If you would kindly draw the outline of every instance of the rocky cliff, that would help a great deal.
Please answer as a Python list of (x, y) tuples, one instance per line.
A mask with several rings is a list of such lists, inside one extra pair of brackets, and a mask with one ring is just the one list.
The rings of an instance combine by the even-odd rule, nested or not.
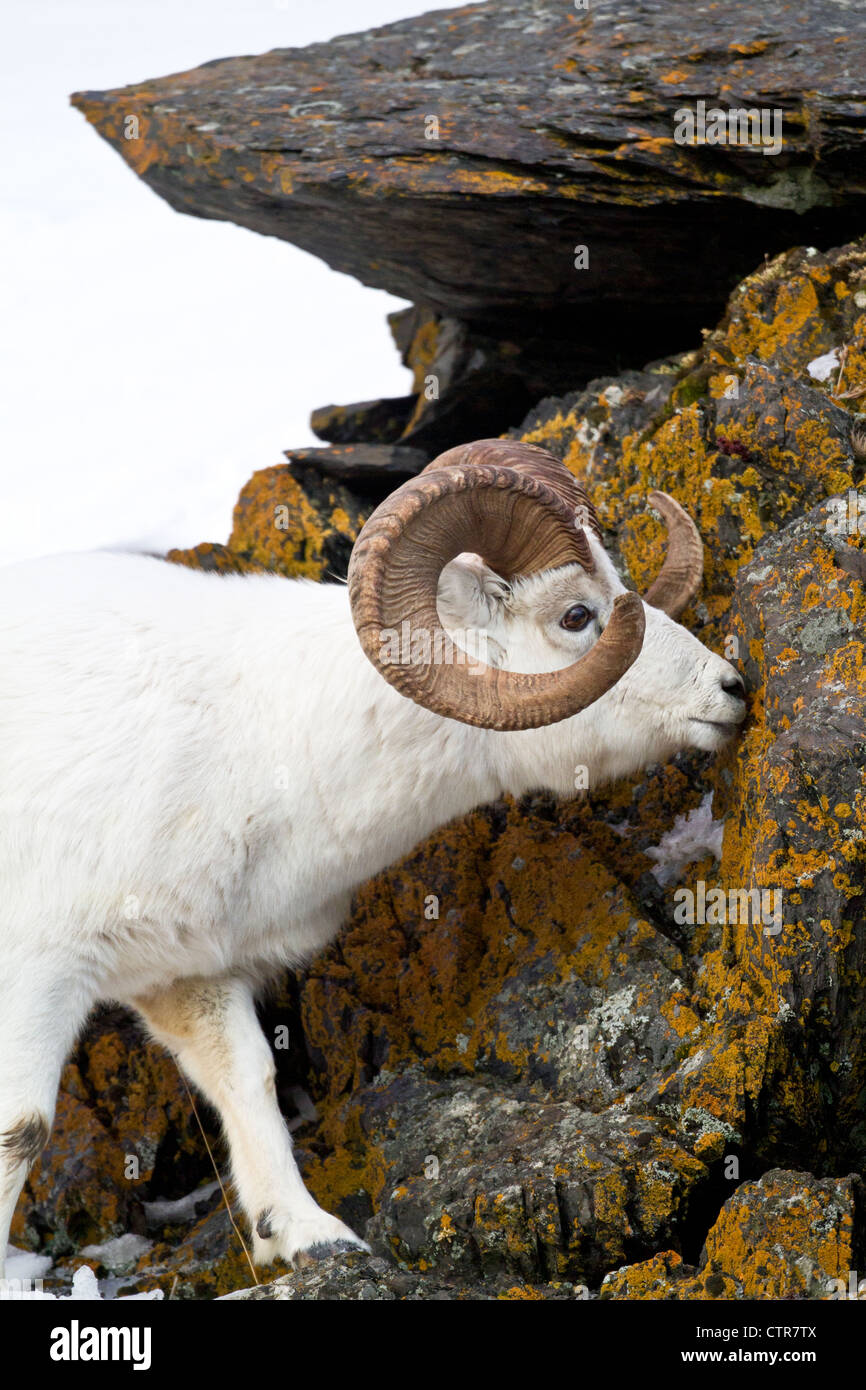
[[(295, 243), (341, 270), (417, 303), (422, 313), (398, 330), (416, 365), (445, 378), (436, 410), (421, 396), (407, 432), (446, 447), (434, 417), (445, 411), (451, 432), (480, 438), (512, 424), (544, 394), (571, 389), (577, 380), (679, 350), (715, 319), (730, 289), (764, 257), (797, 244), (836, 244), (862, 232), (866, 184), (862, 154), (866, 12), (841, 0), (779, 5), (695, 6), (691, 0), (640, 0), (625, 7), (613, 0), (491, 0), (311, 46), (213, 62), (188, 72), (113, 91), (77, 93), (74, 103), (150, 187), (181, 212), (234, 222)], [(706, 112), (764, 110), (768, 119), (752, 143), (717, 141), (712, 125), (687, 131), (679, 114), (703, 101)], [(322, 422), (332, 443), (346, 419)], [(400, 433), (400, 411), (391, 412), (390, 427)]]

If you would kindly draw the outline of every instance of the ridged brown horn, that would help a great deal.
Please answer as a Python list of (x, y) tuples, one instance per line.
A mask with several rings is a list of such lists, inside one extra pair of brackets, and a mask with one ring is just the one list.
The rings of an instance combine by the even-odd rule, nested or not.
[(704, 555), (703, 543), (696, 525), (677, 501), (664, 492), (655, 491), (648, 493), (648, 500), (664, 519), (668, 533), (668, 551), (660, 572), (644, 596), (645, 602), (663, 611), (674, 619), (678, 618), (700, 589), (703, 577)]
[[(618, 595), (605, 631), (585, 656), (563, 670), (533, 674), (505, 671), (468, 658), (443, 631), (435, 602), (439, 576), (446, 563), (464, 551), (481, 554), (489, 566), (506, 579), (574, 563), (591, 570), (594, 561), (582, 524), (600, 529), (586, 495), (560, 462), (544, 451), (518, 442), (491, 440), (451, 450), (385, 500), (370, 517), (355, 544), (349, 568), (349, 594), (355, 626), (367, 657), (397, 690), (436, 713), (474, 725), (497, 730), (520, 730), (555, 723), (586, 708), (612, 687), (639, 655), (645, 627), (643, 604), (636, 593)], [(400, 638), (400, 659), (388, 660), (382, 649), (393, 636)]]
[[(602, 542), (602, 530), (595, 509), (583, 487), (560, 460), (539, 446), (495, 439), (479, 441), (472, 444), (452, 448), (439, 456), (422, 471), (426, 473), (450, 466), (476, 465), (484, 463), (504, 465), (519, 473), (530, 474), (544, 483), (559, 496), (582, 527), (588, 526)], [(591, 568), (591, 556), (587, 568)]]

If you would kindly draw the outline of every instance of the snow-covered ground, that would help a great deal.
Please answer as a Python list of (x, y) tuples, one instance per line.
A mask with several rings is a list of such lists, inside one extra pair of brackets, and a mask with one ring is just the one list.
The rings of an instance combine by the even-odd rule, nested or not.
[(714, 820), (712, 813), (713, 794), (711, 790), (703, 797), (699, 806), (675, 818), (674, 826), (663, 835), (658, 845), (647, 847), (644, 852), (657, 862), (651, 871), (660, 885), (665, 886), (680, 879), (686, 866), (712, 853), (716, 860), (721, 860), (724, 820)]
[(8, 0), (4, 7), (0, 91), (4, 135), (2, 156), (4, 275), (0, 361), (0, 563), (59, 550), (123, 545), (157, 548), (226, 539), (238, 490), (253, 471), (281, 461), (281, 449), (315, 442), (306, 422), (313, 407), (404, 393), (409, 380), (390, 339), (384, 315), (403, 302), (331, 271), (316, 259), (286, 244), (233, 226), (179, 215), (138, 180), (67, 102), (70, 91), (118, 86), (194, 66), (209, 59), (304, 44), (451, 5), (452, 0), (222, 0), (148, 0), (142, 5), (118, 5), (115, 0)]
[[(51, 1258), (34, 1254), (8, 1246), (5, 1279), (0, 1286), (0, 1302), (66, 1299), (73, 1301), (99, 1301), (107, 1299), (157, 1301), (164, 1297), (161, 1289), (129, 1294), (116, 1293), (118, 1286), (129, 1287), (130, 1279), (109, 1278), (100, 1280), (89, 1266), (82, 1266), (74, 1272), (69, 1290), (54, 1292), (43, 1289), (42, 1284), (53, 1268)], [(119, 1241), (139, 1241), (139, 1236), (123, 1236)], [(91, 1247), (97, 1260), (103, 1247)]]
[(137, 1263), (153, 1249), (154, 1240), (165, 1240), (164, 1226), (174, 1227), (194, 1224), (219, 1188), (218, 1181), (213, 1181), (178, 1199), (157, 1199), (143, 1204), (145, 1217), (154, 1239), (130, 1232), (79, 1249), (76, 1257), (92, 1262), (96, 1269), (86, 1265), (74, 1270), (62, 1262), (55, 1268), (51, 1256), (37, 1254), (11, 1246), (7, 1247), (5, 1280), (0, 1282), (0, 1301), (67, 1298), (79, 1300), (109, 1300), (129, 1298), (162, 1299), (162, 1290), (128, 1293), (137, 1283), (146, 1282), (146, 1275), (136, 1272)]

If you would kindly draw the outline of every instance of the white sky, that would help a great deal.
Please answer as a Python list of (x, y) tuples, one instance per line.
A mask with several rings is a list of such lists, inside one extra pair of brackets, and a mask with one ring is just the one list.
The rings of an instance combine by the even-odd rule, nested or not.
[(405, 393), (410, 382), (390, 338), (384, 315), (404, 302), (361, 285), (290, 245), (225, 223), (179, 215), (147, 188), (67, 102), (71, 91), (115, 87), (195, 66), (211, 59), (305, 44), (452, 5), (454, 0), (225, 0), (5, 0), (0, 65), (0, 109), (4, 134), (0, 167), (2, 259), (0, 370), (0, 563), (40, 554), (121, 544), (159, 548), (227, 538), (236, 494), (253, 471), (282, 461), (282, 448), (317, 443), (307, 424), (312, 407)]

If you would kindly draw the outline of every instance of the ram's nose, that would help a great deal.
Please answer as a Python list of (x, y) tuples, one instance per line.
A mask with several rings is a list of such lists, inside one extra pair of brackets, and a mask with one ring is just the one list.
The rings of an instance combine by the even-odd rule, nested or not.
[(720, 683), (721, 689), (725, 696), (735, 702), (737, 708), (734, 716), (735, 722), (741, 722), (745, 718), (746, 708), (746, 689), (743, 679), (735, 669), (726, 662), (720, 674)]
[(722, 690), (727, 694), (741, 700), (745, 700), (745, 685), (741, 678), (735, 671), (730, 674), (724, 675), (721, 681)]

